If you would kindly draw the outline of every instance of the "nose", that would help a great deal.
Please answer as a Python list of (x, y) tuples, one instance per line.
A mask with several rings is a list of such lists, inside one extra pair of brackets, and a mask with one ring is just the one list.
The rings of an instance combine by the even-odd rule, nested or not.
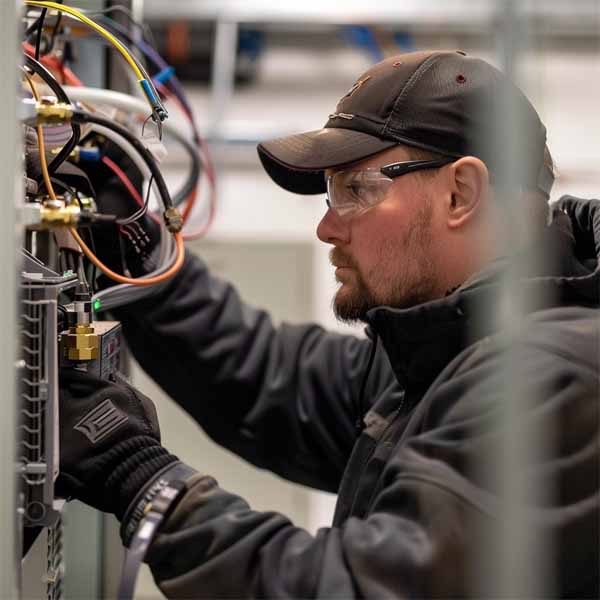
[(316, 231), (318, 239), (324, 243), (333, 244), (345, 244), (349, 242), (350, 234), (350, 230), (347, 225), (335, 211), (328, 207), (327, 211), (319, 223)]

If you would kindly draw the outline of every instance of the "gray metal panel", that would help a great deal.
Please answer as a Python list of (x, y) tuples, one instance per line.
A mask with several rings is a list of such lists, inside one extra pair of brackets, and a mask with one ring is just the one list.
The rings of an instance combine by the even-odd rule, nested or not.
[(0, 127), (3, 133), (3, 142), (0, 148), (0, 179), (4, 193), (2, 218), (0, 222), (0, 279), (3, 283), (3, 293), (0, 297), (0, 330), (3, 336), (3, 342), (0, 346), (0, 378), (3, 396), (0, 415), (0, 479), (3, 483), (3, 492), (0, 496), (0, 536), (4, 550), (0, 560), (0, 598), (17, 598), (18, 572), (17, 550), (16, 485), (15, 463), (16, 397), (15, 364), (16, 358), (16, 249), (19, 244), (19, 230), (15, 227), (16, 217), (15, 207), (22, 197), (21, 141), (17, 124), (17, 80), (18, 72), (15, 66), (21, 61), (18, 49), (18, 33), (17, 8), (22, 4), (13, 0), (0, 2), (0, 35), (3, 59), (0, 63), (0, 79), (8, 93), (4, 94), (0, 119)]

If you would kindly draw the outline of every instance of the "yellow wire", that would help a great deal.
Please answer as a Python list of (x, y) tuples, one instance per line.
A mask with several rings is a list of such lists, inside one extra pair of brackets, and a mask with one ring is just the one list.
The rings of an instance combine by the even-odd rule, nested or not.
[[(70, 227), (69, 231), (84, 253), (92, 263), (96, 265), (105, 275), (119, 283), (123, 283), (140, 286), (145, 286), (154, 285), (166, 280), (171, 277), (182, 267), (185, 254), (182, 235), (178, 233), (175, 234), (177, 249), (177, 256), (175, 262), (166, 272), (151, 278), (132, 278), (126, 277), (114, 272), (101, 262), (85, 243), (75, 228)], [(41, 168), (45, 184), (49, 194), (52, 199), (56, 200), (56, 195), (51, 181), (45, 154), (45, 142), (43, 134), (42, 126), (38, 124), (37, 129)], [(27, 80), (36, 101), (40, 102), (40, 95), (36, 85), (28, 74), (24, 71), (24, 75)]]
[[(46, 159), (45, 141), (42, 126), (38, 124), (37, 128), (39, 155), (40, 153), (40, 163), (44, 181), (49, 195), (53, 200), (57, 199), (51, 180)], [(24, 71), (24, 75), (32, 91), (33, 96), (38, 103), (40, 100), (40, 95), (35, 84), (30, 76)]]
[(74, 8), (50, 1), (32, 0), (25, 0), (25, 4), (29, 6), (35, 6), (45, 8), (51, 8), (61, 12), (67, 13), (84, 23), (96, 31), (116, 47), (130, 65), (140, 81), (145, 79), (143, 74), (125, 47), (120, 43), (118, 39), (105, 29)]

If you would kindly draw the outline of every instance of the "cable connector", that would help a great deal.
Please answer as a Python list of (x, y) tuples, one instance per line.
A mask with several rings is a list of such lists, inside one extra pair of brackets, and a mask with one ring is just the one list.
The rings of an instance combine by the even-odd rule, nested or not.
[(72, 105), (64, 103), (59, 103), (49, 98), (43, 98), (38, 102), (36, 103), (37, 123), (41, 125), (57, 125), (70, 122), (73, 116), (73, 109)]
[(177, 208), (172, 207), (165, 210), (163, 216), (167, 229), (172, 233), (177, 233), (181, 231), (183, 227), (183, 218)]

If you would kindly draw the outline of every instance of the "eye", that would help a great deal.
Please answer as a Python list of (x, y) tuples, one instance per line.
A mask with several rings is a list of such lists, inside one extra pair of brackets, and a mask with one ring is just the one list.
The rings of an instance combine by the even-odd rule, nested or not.
[(364, 195), (364, 190), (363, 186), (355, 181), (348, 183), (346, 187), (352, 198), (356, 200), (360, 200)]

